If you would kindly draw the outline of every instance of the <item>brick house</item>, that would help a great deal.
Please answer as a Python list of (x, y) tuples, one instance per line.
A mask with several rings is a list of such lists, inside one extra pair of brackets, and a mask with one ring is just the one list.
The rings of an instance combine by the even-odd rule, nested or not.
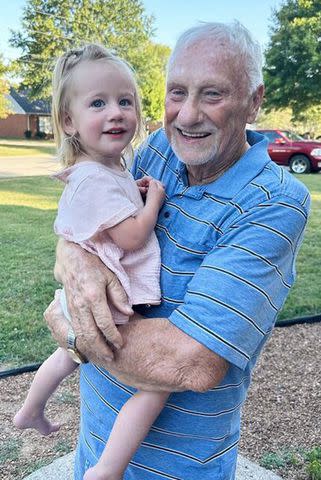
[(4, 119), (0, 119), (0, 137), (19, 138), (24, 138), (27, 131), (32, 132), (28, 134), (33, 137), (43, 131), (48, 136), (52, 136), (51, 110), (51, 106), (48, 101), (40, 100), (30, 100), (27, 95), (26, 91), (18, 91), (11, 87), (10, 92), (7, 96), (9, 103), (10, 114)]

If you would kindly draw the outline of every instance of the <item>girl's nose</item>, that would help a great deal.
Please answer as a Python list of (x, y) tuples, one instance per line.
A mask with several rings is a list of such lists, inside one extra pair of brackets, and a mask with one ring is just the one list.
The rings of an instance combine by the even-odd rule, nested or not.
[(107, 109), (107, 116), (110, 121), (113, 120), (121, 120), (123, 117), (123, 111), (121, 107), (118, 103), (114, 102), (110, 104), (109, 105)]

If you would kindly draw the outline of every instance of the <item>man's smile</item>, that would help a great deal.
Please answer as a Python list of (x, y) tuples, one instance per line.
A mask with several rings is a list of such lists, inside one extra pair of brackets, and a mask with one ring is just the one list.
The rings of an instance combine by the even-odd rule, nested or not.
[(209, 132), (189, 132), (185, 130), (183, 130), (177, 127), (178, 132), (184, 137), (189, 138), (205, 138), (211, 135), (211, 133)]

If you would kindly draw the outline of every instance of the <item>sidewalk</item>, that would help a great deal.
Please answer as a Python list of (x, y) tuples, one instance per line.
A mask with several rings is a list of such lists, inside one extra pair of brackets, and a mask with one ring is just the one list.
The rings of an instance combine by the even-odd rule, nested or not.
[[(24, 480), (73, 480), (73, 466), (74, 454), (73, 452), (56, 460), (51, 464), (46, 466), (26, 477)], [(239, 456), (237, 471), (236, 480), (283, 480), (279, 476), (267, 470), (262, 468), (256, 464), (247, 460), (243, 457)]]
[(59, 170), (61, 166), (57, 160), (53, 157), (48, 155), (49, 156), (37, 157), (32, 156), (14, 157), (0, 157), (0, 178), (10, 177), (33, 176), (41, 176), (45, 175), (49, 176)]

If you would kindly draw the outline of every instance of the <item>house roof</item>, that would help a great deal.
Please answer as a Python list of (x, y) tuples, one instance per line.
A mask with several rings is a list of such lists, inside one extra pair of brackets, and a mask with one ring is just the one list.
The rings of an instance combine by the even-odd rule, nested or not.
[(8, 96), (8, 98), (11, 103), (11, 110), (15, 113), (26, 114), (51, 115), (51, 106), (49, 101), (40, 99), (36, 100), (30, 100), (28, 97), (28, 91), (24, 90), (18, 91), (13, 88), (10, 88), (10, 93)]

